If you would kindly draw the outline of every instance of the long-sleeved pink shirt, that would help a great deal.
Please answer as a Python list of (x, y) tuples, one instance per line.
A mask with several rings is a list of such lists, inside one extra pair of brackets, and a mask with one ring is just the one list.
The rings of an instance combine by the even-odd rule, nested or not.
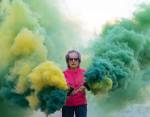
[[(75, 90), (79, 88), (83, 85), (85, 81), (84, 78), (84, 74), (85, 70), (80, 68), (78, 68), (78, 69), (74, 71), (70, 69), (65, 70), (64, 73), (68, 86), (70, 86), (74, 88)], [(87, 104), (86, 96), (85, 92), (79, 92), (73, 95), (67, 96), (67, 100), (66, 101), (65, 106), (76, 106), (80, 105)]]

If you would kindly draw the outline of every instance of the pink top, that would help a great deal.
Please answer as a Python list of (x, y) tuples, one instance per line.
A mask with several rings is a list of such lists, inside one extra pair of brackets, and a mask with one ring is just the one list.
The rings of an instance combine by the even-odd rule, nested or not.
[[(64, 73), (68, 86), (70, 86), (74, 88), (75, 89), (77, 89), (83, 85), (85, 81), (84, 80), (84, 75), (83, 75), (85, 71), (84, 69), (78, 68), (78, 69), (74, 71), (68, 68), (68, 69), (64, 71)], [(79, 92), (73, 95), (67, 96), (67, 100), (66, 101), (65, 106), (76, 106), (80, 105), (87, 104), (86, 96), (85, 92)]]

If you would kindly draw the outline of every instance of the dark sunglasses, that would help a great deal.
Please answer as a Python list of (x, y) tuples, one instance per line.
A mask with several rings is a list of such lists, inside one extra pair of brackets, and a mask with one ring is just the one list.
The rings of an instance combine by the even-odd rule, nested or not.
[(69, 61), (74, 61), (72, 60), (77, 61), (80, 59), (78, 58), (69, 58)]

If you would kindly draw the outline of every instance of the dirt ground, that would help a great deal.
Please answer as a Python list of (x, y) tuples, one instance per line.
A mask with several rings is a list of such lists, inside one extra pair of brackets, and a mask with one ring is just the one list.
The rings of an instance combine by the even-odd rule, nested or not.
[[(46, 117), (46, 116), (43, 112), (37, 111), (39, 112), (35, 112), (32, 117)], [(59, 111), (55, 112), (55, 113), (48, 116), (49, 117), (61, 117), (61, 111)]]

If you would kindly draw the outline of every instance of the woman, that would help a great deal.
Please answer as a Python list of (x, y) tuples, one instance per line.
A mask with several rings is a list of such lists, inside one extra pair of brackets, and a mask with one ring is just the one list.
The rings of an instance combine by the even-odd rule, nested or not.
[(66, 62), (68, 67), (64, 72), (65, 77), (68, 85), (70, 87), (70, 91), (69, 89), (68, 94), (66, 102), (63, 108), (62, 109), (62, 117), (74, 117), (74, 113), (75, 113), (75, 117), (87, 117), (87, 103), (85, 90), (84, 83), (84, 75), (85, 70), (80, 68), (81, 58), (80, 54), (79, 52), (75, 50), (70, 50), (72, 51), (68, 51), (68, 53), (66, 55)]

